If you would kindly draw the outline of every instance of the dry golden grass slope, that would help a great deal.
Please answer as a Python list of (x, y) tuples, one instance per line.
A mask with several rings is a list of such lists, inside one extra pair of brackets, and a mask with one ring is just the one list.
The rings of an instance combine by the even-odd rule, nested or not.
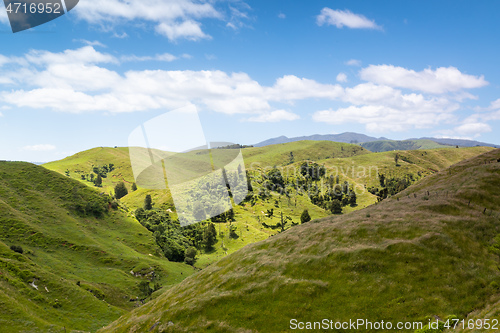
[(319, 321), (325, 318), (335, 321), (363, 318), (372, 321), (419, 321), (425, 324), (429, 318), (455, 316), (462, 319), (475, 310), (484, 308), (499, 291), (500, 278), (499, 257), (493, 250), (496, 235), (500, 234), (500, 149), (464, 161), (428, 177), (394, 197), (387, 199), (376, 205), (338, 217), (328, 217), (298, 226), (261, 242), (251, 244), (213, 264), (169, 290), (157, 299), (126, 315), (99, 332), (290, 332), (290, 320), (295, 318), (299, 321)]

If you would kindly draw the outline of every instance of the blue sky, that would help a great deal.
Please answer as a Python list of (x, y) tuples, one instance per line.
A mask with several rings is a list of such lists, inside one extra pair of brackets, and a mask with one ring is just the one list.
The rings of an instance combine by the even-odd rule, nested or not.
[(250, 144), (281, 135), (296, 136), (354, 131), (373, 136), (400, 139), (425, 136), (465, 138), (500, 144), (498, 129), (500, 118), (500, 69), (498, 58), (500, 41), (499, 4), (495, 1), (323, 1), (258, 1), (128, 0), (81, 0), (78, 6), (66, 15), (36, 28), (12, 34), (3, 6), (0, 20), (0, 159), (38, 161), (55, 160), (76, 152), (98, 146), (127, 146), (129, 134), (139, 125), (165, 112), (189, 105), (196, 105), (208, 140)]

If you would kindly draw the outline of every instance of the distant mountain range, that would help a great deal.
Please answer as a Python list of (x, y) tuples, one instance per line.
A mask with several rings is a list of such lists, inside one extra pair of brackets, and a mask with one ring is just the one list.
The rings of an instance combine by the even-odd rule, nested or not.
[(274, 144), (286, 143), (305, 140), (322, 141), (330, 141), (348, 143), (359, 143), (376, 141), (383, 140), (389, 140), (383, 137), (378, 138), (372, 137), (362, 134), (351, 132), (346, 132), (339, 134), (332, 134), (322, 135), (318, 134), (307, 136), (296, 137), (290, 138), (283, 136), (278, 137), (269, 139), (253, 145), (253, 146), (257, 147), (261, 147)]
[(477, 146), (484, 146), (500, 148), (499, 145), (471, 140), (423, 137), (425, 138), (414, 138), (406, 140), (391, 140), (384, 137), (377, 138), (358, 133), (350, 132), (340, 133), (342, 134), (313, 135), (289, 138), (284, 136), (273, 138), (254, 144), (255, 147), (261, 147), (275, 144), (279, 144), (305, 140), (320, 141), (331, 141), (347, 143), (356, 143), (371, 151), (377, 151), (377, 152), (393, 150), (407, 150), (424, 149), (441, 148), (447, 146), (472, 147)]

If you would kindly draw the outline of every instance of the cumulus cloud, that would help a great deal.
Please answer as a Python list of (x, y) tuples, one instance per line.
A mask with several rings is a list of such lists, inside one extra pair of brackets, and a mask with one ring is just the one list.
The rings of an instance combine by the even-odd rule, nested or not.
[[(209, 34), (203, 32), (201, 20), (208, 19), (226, 20), (235, 27), (240, 25), (241, 20), (247, 17), (244, 9), (250, 8), (242, 2), (232, 3), (226, 11), (215, 8), (215, 2), (188, 0), (88, 0), (80, 2), (75, 11), (79, 18), (91, 24), (101, 25), (109, 30), (113, 27), (125, 22), (136, 21), (153, 23), (156, 32), (166, 37), (172, 41), (179, 39), (197, 40), (211, 38)], [(115, 33), (115, 37), (122, 38), (127, 37), (126, 33), (120, 34)], [(238, 3), (240, 8), (235, 8)]]
[(360, 70), (360, 76), (363, 80), (394, 87), (406, 88), (436, 94), (459, 91), (459, 90), (477, 88), (485, 86), (489, 83), (482, 76), (475, 76), (462, 73), (456, 67), (440, 67), (434, 70), (429, 68), (419, 72), (401, 67), (397, 67), (392, 65), (371, 65)]
[(432, 127), (445, 123), (450, 123), (456, 120), (454, 113), (460, 108), (460, 104), (444, 96), (426, 96), (422, 94), (413, 93), (405, 94), (400, 90), (387, 86), (379, 85), (372, 83), (363, 83), (350, 88), (345, 88), (340, 100), (351, 105), (347, 107), (317, 111), (313, 115), (314, 121), (332, 124), (357, 123), (364, 124), (367, 130), (371, 132), (403, 131), (415, 128), (419, 129)]
[[(462, 99), (474, 97), (464, 90), (472, 85), (461, 84), (461, 90), (450, 92), (455, 86), (444, 88), (444, 83), (440, 86), (443, 93), (420, 91), (405, 91), (398, 88), (402, 86), (417, 90), (417, 84), (410, 85), (406, 80), (389, 84), (369, 81), (345, 88), (338, 83), (321, 83), (311, 79), (291, 75), (279, 76), (272, 85), (264, 85), (253, 79), (246, 73), (230, 73), (218, 70), (132, 70), (121, 72), (111, 69), (110, 65), (119, 64), (124, 61), (170, 61), (187, 55), (176, 56), (169, 54), (142, 57), (134, 56), (118, 58), (107, 53), (96, 51), (91, 45), (77, 49), (54, 53), (43, 51), (31, 51), (23, 56), (15, 57), (0, 56), (0, 102), (11, 107), (25, 107), (75, 113), (90, 112), (105, 112), (116, 113), (178, 108), (193, 103), (202, 110), (208, 110), (228, 114), (247, 114), (245, 121), (262, 122), (291, 121), (300, 117), (291, 110), (285, 111), (282, 104), (293, 106), (296, 101), (312, 99), (346, 104), (336, 108), (326, 108), (313, 114), (313, 120), (333, 124), (356, 123), (365, 125), (368, 131), (402, 131), (414, 128), (426, 128), (446, 124), (456, 127), (455, 132), (486, 131), (487, 127), (477, 124), (487, 124), (489, 120), (500, 119), (500, 100), (494, 101), (486, 112), (479, 112), (465, 122), (460, 122), (455, 112), (461, 108)], [(339, 75), (337, 81), (345, 81), (346, 77)], [(474, 79), (479, 77), (465, 76)]]
[(314, 97), (317, 98), (336, 99), (343, 95), (343, 89), (340, 85), (322, 84), (310, 79), (302, 78), (292, 75), (286, 75), (276, 81), (275, 85), (267, 90), (267, 94), (269, 95), (270, 99), (279, 101), (288, 100), (288, 101), (297, 100)]
[(454, 128), (453, 132), (456, 133), (461, 136), (472, 137), (477, 138), (475, 137), (479, 137), (482, 133), (491, 132), (492, 130), (489, 124), (478, 122), (472, 122), (470, 123), (465, 123), (459, 126)]
[(49, 144), (38, 144), (36, 145), (31, 145), (25, 146), (21, 149), (23, 150), (30, 151), (51, 151), (56, 149), (57, 148), (53, 145)]
[(211, 37), (203, 32), (201, 28), (201, 24), (195, 21), (189, 20), (178, 24), (160, 23), (155, 29), (158, 33), (165, 36), (171, 40), (175, 40), (181, 38), (183, 38), (194, 41), (201, 39), (210, 39)]
[(258, 116), (248, 118), (247, 121), (252, 122), (269, 122), (290, 121), (300, 119), (300, 116), (291, 112), (289, 112), (285, 110), (276, 110), (274, 111), (262, 114)]
[(320, 16), (318, 14), (316, 21), (319, 26), (325, 25), (332, 25), (341, 28), (345, 26), (349, 28), (356, 29), (377, 29), (381, 30), (382, 28), (376, 24), (373, 20), (370, 20), (364, 16), (359, 14), (355, 14), (348, 10), (334, 10), (326, 7), (321, 10)]
[(367, 105), (363, 106), (351, 106), (334, 110), (333, 109), (318, 111), (313, 114), (313, 120), (319, 122), (323, 122), (336, 125), (342, 124), (348, 122), (360, 123), (365, 125), (367, 130), (371, 132), (404, 131), (413, 128), (421, 129), (422, 128), (428, 128), (439, 124), (444, 121), (452, 119), (452, 115), (448, 113), (435, 113), (431, 115), (417, 112), (407, 112), (386, 106), (378, 105)]
[(344, 73), (339, 73), (336, 78), (337, 82), (341, 82), (342, 83), (347, 82), (347, 75)]
[[(174, 59), (168, 55), (154, 56), (145, 58), (133, 57), (122, 59), (97, 51), (90, 46), (86, 46), (79, 49), (55, 53), (44, 51), (31, 51), (23, 57), (7, 58), (6, 65), (0, 68), (0, 77), (5, 78), (10, 88), (0, 92), (0, 100), (13, 106), (36, 108), (47, 108), (59, 111), (77, 113), (91, 111), (102, 111), (115, 113), (140, 111), (163, 108), (168, 109), (177, 108), (193, 102), (202, 108), (228, 114), (254, 114), (270, 121), (281, 119), (292, 119), (290, 113), (278, 112), (272, 104), (276, 102), (291, 103), (296, 100), (311, 98), (336, 99), (343, 93), (343, 88), (337, 85), (322, 84), (312, 80), (291, 75), (281, 77), (271, 86), (263, 86), (245, 73), (228, 73), (216, 70), (204, 71), (176, 71), (154, 70), (129, 71), (121, 73), (105, 68), (106, 64), (119, 63), (123, 61), (141, 60)], [(9, 70), (9, 64), (16, 66), (17, 70)], [(24, 64), (22, 70), (18, 69), (20, 63)]]

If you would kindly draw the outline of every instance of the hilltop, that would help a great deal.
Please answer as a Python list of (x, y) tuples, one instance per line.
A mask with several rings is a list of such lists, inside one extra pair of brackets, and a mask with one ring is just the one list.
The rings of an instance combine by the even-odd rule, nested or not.
[(203, 331), (210, 332), (275, 332), (289, 330), (292, 317), (302, 321), (321, 321), (324, 317), (336, 321), (347, 321), (353, 318), (365, 318), (371, 321), (420, 321), (424, 323), (435, 316), (446, 318), (451, 315), (462, 318), (475, 309), (484, 307), (493, 295), (497, 295), (500, 281), (498, 241), (500, 232), (500, 193), (500, 150), (493, 150), (476, 157), (465, 160), (426, 178), (396, 195), (370, 207), (341, 216), (331, 216), (300, 225), (261, 242), (249, 245), (190, 277), (155, 300), (121, 318), (100, 332), (128, 332), (132, 331), (171, 332)]
[(388, 140), (376, 141), (361, 143), (360, 145), (366, 149), (373, 152), (380, 152), (398, 150), (414, 150), (425, 149), (448, 148), (455, 148), (455, 146), (440, 144), (436, 142), (429, 139), (422, 140), (420, 139), (416, 139), (414, 140), (402, 140), (404, 141)]
[(20, 162), (0, 162), (0, 321), (3, 332), (60, 332), (68, 330), (94, 331), (140, 304), (139, 300), (147, 297), (140, 288), (140, 282), (147, 281), (165, 289), (193, 273), (193, 268), (187, 265), (166, 260), (148, 230), (141, 225), (119, 207), (113, 208), (111, 200), (107, 195), (60, 174), (32, 164)]

